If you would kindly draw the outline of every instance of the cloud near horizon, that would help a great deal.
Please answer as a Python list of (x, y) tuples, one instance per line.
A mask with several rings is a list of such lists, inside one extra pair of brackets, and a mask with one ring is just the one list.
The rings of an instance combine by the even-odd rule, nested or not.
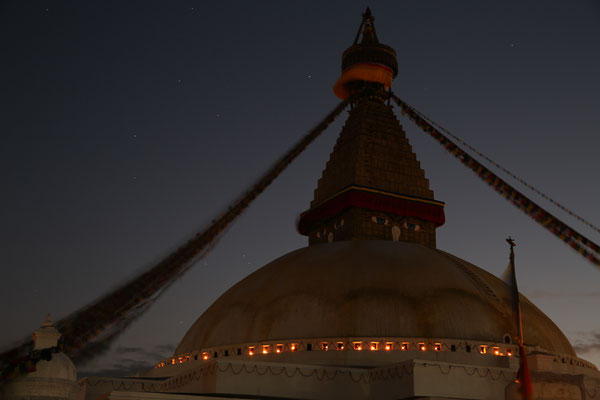
[(109, 367), (90, 370), (83, 370), (78, 372), (79, 378), (86, 376), (95, 376), (118, 377), (125, 377), (134, 376), (139, 371), (150, 369), (153, 365), (150, 362), (121, 358)]
[(600, 352), (600, 332), (590, 332), (584, 340), (578, 340), (574, 343), (573, 347), (577, 354), (585, 354), (597, 352)]
[(172, 354), (176, 346), (169, 344), (160, 344), (153, 347), (149, 350), (145, 348), (139, 347), (118, 346), (114, 351), (119, 357), (111, 364), (113, 365), (89, 369), (90, 370), (82, 369), (79, 373), (79, 377), (88, 376), (101, 376), (122, 377), (135, 375), (138, 371), (150, 369), (156, 362), (165, 358)]
[(530, 292), (526, 290), (520, 290), (521, 293), (525, 293), (527, 297), (532, 298), (540, 299), (541, 298), (555, 298), (559, 299), (564, 298), (600, 298), (600, 291), (588, 292), (556, 292), (535, 290)]
[(165, 358), (173, 352), (174, 346), (170, 345), (161, 345), (156, 345), (151, 351), (141, 347), (118, 346), (115, 351), (119, 354), (124, 355), (128, 355), (132, 358), (137, 359), (145, 359), (149, 360), (154, 361)]

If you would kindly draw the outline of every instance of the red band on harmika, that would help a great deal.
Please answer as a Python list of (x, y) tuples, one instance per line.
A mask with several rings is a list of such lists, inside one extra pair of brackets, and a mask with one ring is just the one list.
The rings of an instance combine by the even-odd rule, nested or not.
[(351, 186), (344, 189), (317, 206), (301, 214), (298, 224), (298, 231), (305, 236), (315, 224), (329, 219), (351, 207), (364, 208), (387, 213), (393, 213), (402, 216), (418, 218), (435, 223), (437, 228), (445, 223), (444, 203), (439, 201), (381, 191), (357, 186)]

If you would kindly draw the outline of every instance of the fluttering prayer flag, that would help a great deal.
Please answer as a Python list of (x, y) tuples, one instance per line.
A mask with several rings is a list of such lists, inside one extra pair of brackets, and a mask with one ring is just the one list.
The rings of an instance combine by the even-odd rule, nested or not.
[(520, 359), (520, 366), (519, 370), (517, 374), (517, 380), (519, 384), (519, 392), (523, 400), (534, 400), (534, 394), (532, 381), (528, 365), (526, 352), (523, 345), (519, 345)]
[[(449, 132), (415, 110), (392, 93), (391, 97), (406, 115), (414, 122), (443, 146), (447, 151), (458, 159), (503, 197), (562, 240), (585, 258), (598, 267), (600, 267), (600, 246), (585, 237), (538, 205), (485, 167), (433, 126), (434, 124), (449, 135), (469, 147), (461, 140)], [(571, 214), (589, 226), (600, 231), (599, 229), (584, 219), (571, 212)], [(508, 171), (496, 164), (480, 153), (476, 152), (508, 174), (512, 176)], [(551, 201), (549, 197), (540, 192), (543, 197)], [(523, 182), (529, 188), (535, 190), (532, 186)], [(563, 210), (569, 212), (568, 208)]]

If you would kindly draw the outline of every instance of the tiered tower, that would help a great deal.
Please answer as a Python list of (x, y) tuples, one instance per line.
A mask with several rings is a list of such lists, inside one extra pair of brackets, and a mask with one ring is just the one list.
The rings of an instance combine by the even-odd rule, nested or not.
[[(424, 173), (400, 124), (387, 101), (392, 78), (397, 74), (396, 52), (388, 46), (379, 43), (375, 30), (373, 17), (368, 9), (365, 13), (354, 44), (344, 52), (342, 59), (342, 75), (334, 87), (334, 92), (340, 97), (356, 96), (346, 123), (339, 137), (316, 189), (310, 209), (302, 214), (299, 225), (300, 233), (308, 235), (310, 244), (349, 240), (388, 240), (418, 243), (436, 248), (435, 229), (444, 223), (443, 203), (435, 200)], [(362, 33), (362, 42), (357, 42)]]

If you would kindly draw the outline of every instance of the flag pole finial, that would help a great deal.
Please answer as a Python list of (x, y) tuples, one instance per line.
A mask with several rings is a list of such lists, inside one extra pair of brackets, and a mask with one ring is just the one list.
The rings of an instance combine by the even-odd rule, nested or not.
[[(510, 248), (510, 263), (514, 265), (514, 248), (516, 245), (516, 243), (514, 239), (510, 236), (509, 235), (507, 239), (506, 237), (506, 242), (509, 244)], [(513, 275), (514, 273), (514, 266), (513, 267)], [(516, 283), (516, 277), (515, 279), (515, 285)]]
[(516, 242), (514, 240), (510, 235), (507, 239), (506, 237), (506, 242), (510, 245), (511, 249), (516, 246)]

